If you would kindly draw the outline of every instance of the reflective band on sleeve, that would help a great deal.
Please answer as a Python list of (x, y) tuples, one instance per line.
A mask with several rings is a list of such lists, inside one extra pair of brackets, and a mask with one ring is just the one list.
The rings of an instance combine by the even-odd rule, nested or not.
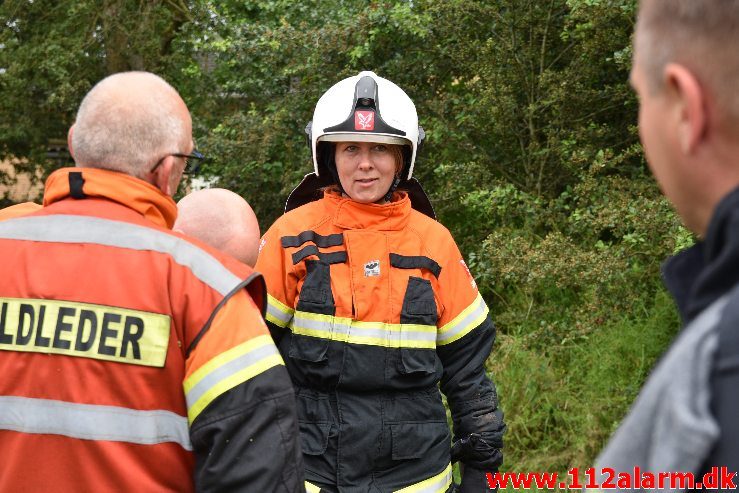
[(164, 367), (170, 336), (170, 317), (166, 315), (94, 304), (57, 300), (4, 298), (0, 297), (0, 350), (55, 354), (155, 367)]
[(317, 486), (307, 481), (305, 481), (305, 483), (306, 493), (320, 493), (321, 489)]
[(342, 342), (396, 348), (436, 349), (437, 330), (436, 326), (408, 324), (396, 324), (377, 322), (361, 322), (346, 318), (296, 311), (291, 329), (294, 334), (316, 337)]
[(284, 363), (270, 335), (262, 335), (245, 342), (218, 355), (196, 370), (190, 377), (185, 380), (184, 385), (188, 409), (188, 418), (191, 424), (203, 410), (215, 399), (225, 392), (271, 368)]
[(64, 215), (50, 215), (48, 216), (29, 216), (0, 222), (0, 239), (6, 239), (66, 243), (88, 243), (144, 251), (153, 251), (168, 254), (179, 264), (190, 269), (195, 276), (225, 297), (241, 280), (215, 258), (200, 248), (176, 236), (150, 228), (125, 222), (86, 216)]
[(294, 310), (290, 308), (269, 294), (267, 296), (267, 308), (266, 319), (271, 322), (283, 328), (287, 326), (293, 317)]
[(461, 338), (479, 326), (485, 319), (488, 316), (489, 310), (479, 292), (475, 300), (455, 318), (440, 328), (438, 333), (437, 344), (442, 345), (448, 344)]
[(396, 491), (393, 493), (442, 493), (446, 492), (452, 482), (452, 467), (450, 463), (441, 473), (418, 483), (409, 486)]
[(0, 396), (0, 429), (33, 434), (47, 434), (60, 435), (80, 439), (124, 442), (149, 445), (171, 442), (177, 443), (187, 450), (192, 450), (187, 419), (173, 412), (162, 410), (137, 410), (120, 407), (74, 403), (62, 401), (11, 396)]

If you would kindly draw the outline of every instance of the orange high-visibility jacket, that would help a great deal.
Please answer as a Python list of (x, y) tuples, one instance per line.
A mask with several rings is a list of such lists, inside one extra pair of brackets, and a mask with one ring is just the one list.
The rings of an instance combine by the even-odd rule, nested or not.
[(408, 196), (401, 192), (387, 205), (357, 203), (334, 192), (325, 192), (323, 198), (294, 209), (279, 218), (263, 237), (256, 269), (264, 274), (268, 293), (267, 319), (296, 388), (307, 481), (316, 492), (320, 486), (338, 487), (339, 491), (446, 491), (451, 482), (450, 435), (438, 384), (447, 397), (453, 414), (455, 438), (464, 439), (477, 434), (482, 451), (462, 447), (459, 458), (468, 466), (493, 471), (501, 461), (503, 425), (493, 384), (486, 376), (484, 366), (495, 337), (488, 310), (449, 231), (438, 222), (412, 209)]
[(176, 203), (150, 184), (122, 173), (93, 169), (68, 168), (53, 173), (46, 184), (43, 210), (0, 223), (0, 400), (0, 491), (75, 492), (301, 491), (303, 474), (299, 446), (290, 433), (297, 432), (293, 392), (282, 360), (260, 315), (264, 281), (247, 267), (202, 244), (170, 231), (176, 215)]

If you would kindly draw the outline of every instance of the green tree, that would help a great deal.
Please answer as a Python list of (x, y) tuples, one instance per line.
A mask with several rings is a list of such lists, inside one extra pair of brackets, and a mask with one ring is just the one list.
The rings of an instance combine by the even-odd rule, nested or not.
[(52, 164), (45, 157), (50, 139), (65, 139), (82, 96), (99, 80), (109, 74), (127, 70), (150, 70), (170, 79), (172, 46), (183, 25), (194, 18), (184, 1), (140, 1), (114, 0), (92, 1), (7, 0), (0, 4), (0, 146), (0, 158), (12, 155), (29, 159), (28, 170), (40, 166), (47, 171)]

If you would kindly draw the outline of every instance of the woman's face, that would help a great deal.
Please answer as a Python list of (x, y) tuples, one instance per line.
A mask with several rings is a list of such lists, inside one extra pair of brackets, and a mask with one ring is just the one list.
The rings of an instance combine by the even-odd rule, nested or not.
[(396, 158), (397, 153), (393, 152), (393, 145), (389, 144), (362, 142), (338, 142), (335, 149), (335, 162), (340, 182), (346, 194), (352, 199), (361, 203), (373, 203), (381, 199), (388, 191), (399, 167)]

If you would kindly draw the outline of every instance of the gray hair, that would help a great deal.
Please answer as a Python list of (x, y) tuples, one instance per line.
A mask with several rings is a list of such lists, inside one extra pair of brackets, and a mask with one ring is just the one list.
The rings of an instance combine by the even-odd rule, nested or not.
[(72, 148), (76, 164), (80, 167), (91, 167), (119, 171), (140, 178), (160, 159), (168, 153), (184, 152), (179, 148), (187, 130), (182, 114), (181, 100), (175, 89), (158, 76), (144, 72), (127, 72), (110, 76), (98, 83), (84, 98), (79, 108), (72, 136)]
[(643, 62), (648, 87), (653, 93), (662, 89), (662, 72), (668, 63), (678, 63), (690, 69), (716, 100), (718, 108), (722, 109), (730, 120), (739, 120), (739, 91), (735, 85), (739, 77), (739, 57), (735, 54), (739, 43), (739, 0), (641, 0), (637, 26), (637, 55)]

